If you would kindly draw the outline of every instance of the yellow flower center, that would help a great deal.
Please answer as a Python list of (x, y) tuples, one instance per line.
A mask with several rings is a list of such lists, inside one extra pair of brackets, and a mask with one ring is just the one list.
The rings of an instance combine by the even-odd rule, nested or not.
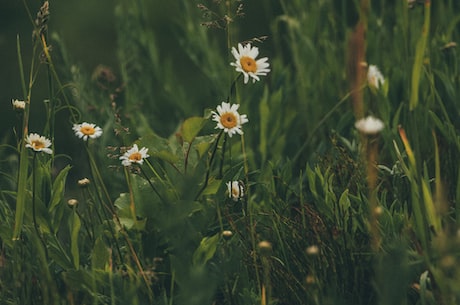
[(45, 148), (45, 146), (43, 142), (36, 140), (38, 141), (33, 141), (31, 144), (33, 148), (39, 150)]
[(235, 197), (239, 197), (240, 194), (238, 193), (240, 193), (239, 186), (237, 187), (233, 187), (232, 190), (232, 196)]
[(240, 58), (240, 63), (242, 67), (242, 68), (245, 72), (249, 72), (256, 73), (257, 69), (257, 65), (256, 62), (253, 58), (246, 56), (244, 56)]
[(229, 112), (228, 112), (221, 115), (220, 120), (221, 124), (226, 128), (230, 129), (235, 127), (236, 125), (237, 127), (237, 118), (233, 113)]
[(142, 160), (142, 156), (141, 153), (137, 152), (132, 153), (129, 157), (129, 160), (134, 161), (138, 161)]
[(85, 135), (93, 135), (95, 132), (95, 128), (94, 128), (90, 126), (82, 126), (80, 129), (81, 132)]

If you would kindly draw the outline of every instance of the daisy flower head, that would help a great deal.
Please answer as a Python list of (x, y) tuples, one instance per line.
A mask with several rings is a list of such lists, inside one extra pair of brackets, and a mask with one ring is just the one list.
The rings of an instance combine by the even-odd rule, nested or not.
[(85, 122), (84, 122), (80, 124), (74, 124), (73, 127), (73, 132), (74, 130), (76, 136), (80, 138), (83, 138), (84, 141), (87, 141), (89, 137), (90, 138), (94, 139), (100, 137), (102, 134), (102, 129), (94, 124)]
[(26, 105), (25, 101), (21, 101), (17, 99), (12, 99), (12, 103), (13, 109), (19, 111), (23, 111), (25, 108), (25, 103)]
[(134, 144), (132, 148), (127, 151), (119, 158), (122, 162), (123, 167), (124, 166), (129, 166), (133, 164), (134, 163), (142, 165), (144, 160), (150, 156), (146, 153), (148, 152), (148, 148), (144, 147), (139, 150), (137, 144)]
[(25, 146), (32, 149), (36, 152), (43, 152), (48, 154), (52, 154), (52, 149), (48, 148), (51, 146), (51, 141), (47, 138), (36, 133), (32, 133), (27, 136), (25, 140), (26, 144)]
[(254, 82), (260, 80), (259, 76), (263, 75), (264, 77), (270, 71), (269, 67), (268, 58), (264, 57), (256, 60), (260, 50), (256, 47), (252, 47), (250, 43), (249, 43), (244, 46), (240, 42), (238, 45), (238, 51), (234, 46), (231, 51), (236, 61), (229, 64), (235, 67), (237, 72), (243, 73), (244, 77), (244, 84), (248, 83), (250, 76)]
[(368, 117), (360, 119), (361, 120), (356, 121), (355, 126), (359, 131), (365, 134), (370, 135), (374, 135), (379, 133), (384, 127), (384, 123), (379, 119), (372, 116), (368, 116)]
[(244, 197), (244, 185), (242, 181), (230, 181), (226, 183), (227, 187), (228, 194), (231, 199), (236, 202)]
[(376, 65), (369, 65), (368, 70), (367, 76), (368, 84), (371, 88), (378, 90), (382, 84), (383, 86), (385, 82), (385, 81), (384, 77)]
[(242, 127), (243, 124), (248, 122), (248, 118), (245, 114), (241, 115), (238, 112), (239, 104), (235, 104), (231, 105), (230, 103), (222, 102), (222, 104), (217, 106), (217, 112), (212, 111), (212, 120), (218, 123), (217, 124), (216, 128), (224, 130), (231, 138), (233, 134), (243, 134)]

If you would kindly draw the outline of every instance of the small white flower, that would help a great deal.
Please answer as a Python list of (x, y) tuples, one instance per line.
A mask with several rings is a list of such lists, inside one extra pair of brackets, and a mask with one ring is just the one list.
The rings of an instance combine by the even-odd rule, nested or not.
[(250, 42), (243, 47), (239, 42), (238, 47), (238, 51), (234, 46), (232, 49), (232, 53), (236, 61), (231, 63), (232, 66), (236, 67), (236, 71), (243, 73), (244, 77), (244, 84), (248, 83), (250, 76), (253, 80), (253, 83), (260, 80), (259, 76), (263, 75), (267, 75), (268, 72), (270, 72), (269, 65), (267, 57), (262, 58), (255, 60), (259, 53), (259, 49), (256, 47), (251, 47)]
[(119, 159), (122, 160), (122, 165), (125, 166), (129, 166), (133, 164), (131, 163), (136, 163), (142, 165), (145, 158), (147, 158), (150, 156), (146, 153), (148, 152), (148, 148), (144, 147), (143, 148), (139, 150), (137, 144), (134, 144), (132, 148), (125, 152)]
[(69, 199), (68, 202), (67, 202), (70, 207), (74, 207), (74, 206), (78, 205), (78, 200), (76, 199)]
[(17, 110), (21, 110), (21, 111), (25, 109), (25, 103), (26, 105), (25, 101), (21, 101), (16, 99), (12, 99), (12, 103), (13, 109)]
[(86, 187), (90, 184), (90, 180), (87, 178), (83, 178), (77, 181), (78, 185), (78, 186), (82, 187)]
[(376, 65), (369, 65), (367, 76), (368, 83), (371, 88), (375, 89), (379, 89), (381, 84), (382, 85), (383, 85), (385, 81), (385, 80), (382, 74)]
[(32, 149), (37, 152), (43, 152), (48, 154), (52, 154), (52, 149), (48, 148), (51, 146), (51, 141), (47, 138), (36, 133), (32, 133), (27, 136), (25, 140), (26, 144), (25, 146)]
[(87, 141), (89, 137), (90, 138), (94, 139), (100, 137), (102, 134), (102, 129), (94, 124), (85, 122), (84, 122), (80, 124), (75, 124), (73, 125), (73, 129), (75, 133), (76, 137), (83, 138), (84, 141)]
[(357, 121), (356, 120), (355, 127), (362, 133), (371, 135), (379, 133), (384, 127), (384, 123), (379, 119), (372, 116), (370, 116), (361, 119)]
[(315, 255), (319, 254), (320, 250), (318, 246), (317, 245), (313, 245), (308, 247), (307, 246), (306, 253), (309, 255)]
[(227, 187), (228, 195), (229, 193), (229, 198), (233, 199), (233, 201), (237, 201), (243, 198), (244, 196), (244, 186), (243, 182), (239, 181), (230, 181), (226, 183)]
[(212, 111), (212, 120), (218, 123), (217, 124), (216, 129), (223, 129), (231, 138), (233, 134), (239, 133), (237, 134), (243, 134), (242, 128), (242, 124), (249, 122), (245, 114), (241, 115), (238, 112), (239, 105), (237, 104), (230, 105), (230, 103), (222, 102), (222, 104), (216, 107), (218, 112)]

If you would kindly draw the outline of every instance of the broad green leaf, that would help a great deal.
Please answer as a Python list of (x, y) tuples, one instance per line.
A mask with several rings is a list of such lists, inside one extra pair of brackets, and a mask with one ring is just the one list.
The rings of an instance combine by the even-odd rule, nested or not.
[(94, 269), (101, 270), (105, 270), (106, 266), (108, 266), (109, 265), (110, 253), (109, 249), (105, 243), (104, 242), (102, 238), (97, 238), (92, 252), (91, 254), (91, 258), (92, 268)]
[(216, 179), (210, 179), (207, 186), (204, 190), (202, 194), (205, 195), (212, 195), (216, 194), (219, 189), (220, 185), (221, 187), (222, 180)]
[[(133, 216), (131, 206), (130, 207), (131, 202), (129, 193), (123, 193), (115, 200), (114, 204), (117, 208), (117, 214), (121, 224), (123, 227), (129, 230), (132, 229), (143, 230), (146, 224), (146, 220), (136, 220)], [(136, 212), (138, 215), (138, 209), (137, 205), (141, 203), (136, 202), (136, 200), (140, 200), (138, 197), (135, 201), (136, 208)]]
[(70, 238), (71, 244), (71, 252), (75, 269), (79, 269), (80, 260), (78, 243), (78, 239), (81, 226), (81, 222), (79, 217), (75, 210), (72, 213), (71, 217), (69, 219), (69, 230), (71, 234)]
[(55, 179), (53, 184), (51, 198), (49, 208), (50, 213), (54, 210), (57, 205), (62, 201), (64, 195), (65, 185), (66, 180), (68, 173), (72, 166), (68, 165), (63, 169), (61, 170)]
[(203, 265), (213, 257), (216, 251), (219, 240), (220, 234), (218, 234), (218, 233), (211, 237), (204, 237), (201, 241), (199, 246), (196, 250), (193, 255), (193, 264), (196, 265)]
[(130, 206), (130, 198), (129, 193), (123, 193), (115, 200), (114, 204), (117, 208), (118, 210), (117, 211), (118, 217), (122, 226), (123, 226), (129, 230), (130, 229), (134, 226), (135, 222), (134, 222)]
[(54, 235), (50, 234), (50, 238), (47, 241), (48, 247), (48, 251), (50, 258), (52, 258), (57, 264), (58, 265), (65, 270), (69, 270), (74, 269), (74, 265), (68, 254), (66, 252), (62, 246), (59, 240)]
[(341, 208), (343, 211), (347, 211), (350, 207), (351, 205), (350, 200), (348, 196), (349, 191), (347, 188), (341, 195), (339, 199), (339, 204)]
[(186, 119), (182, 125), (181, 128), (182, 137), (185, 142), (191, 143), (202, 129), (206, 120), (202, 117), (191, 117), (187, 119)]
[(204, 154), (208, 151), (210, 147), (214, 142), (216, 139), (215, 135), (207, 135), (205, 136), (200, 136), (195, 138), (194, 147), (197, 150), (199, 159), (200, 158), (202, 158)]

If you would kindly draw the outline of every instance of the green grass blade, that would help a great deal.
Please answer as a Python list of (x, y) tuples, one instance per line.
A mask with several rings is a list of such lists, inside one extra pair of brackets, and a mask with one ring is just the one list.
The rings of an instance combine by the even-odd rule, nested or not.
[(427, 45), (428, 36), (430, 27), (430, 23), (431, 1), (427, 0), (425, 4), (424, 22), (421, 35), (417, 43), (415, 56), (414, 63), (412, 71), (411, 85), (410, 108), (411, 111), (417, 107), (419, 99), (419, 92), (420, 78), (422, 70), (424, 59), (425, 50)]
[(22, 226), (25, 207), (27, 175), (28, 161), (27, 151), (25, 147), (22, 147), (20, 151), (20, 164), (18, 184), (18, 189), (16, 202), (15, 223), (13, 235), (13, 240), (18, 240), (20, 235)]
[(80, 260), (78, 243), (78, 239), (81, 226), (81, 222), (79, 217), (75, 210), (74, 210), (70, 219), (69, 220), (69, 230), (71, 233), (71, 248), (72, 258), (75, 269), (79, 269)]
[[(19, 169), (17, 194), (16, 203), (15, 223), (14, 227), (13, 236), (13, 240), (18, 240), (21, 230), (25, 208), (26, 194), (26, 188), (28, 172), (28, 157), (27, 150), (21, 140), (20, 157), (20, 165)], [(18, 35), (17, 40), (17, 49), (19, 66), (24, 97), (27, 97), (23, 67), (19, 37)], [(29, 106), (26, 106), (25, 113), (23, 121), (23, 138), (27, 131), (28, 121)], [(28, 104), (28, 100), (26, 103)]]

